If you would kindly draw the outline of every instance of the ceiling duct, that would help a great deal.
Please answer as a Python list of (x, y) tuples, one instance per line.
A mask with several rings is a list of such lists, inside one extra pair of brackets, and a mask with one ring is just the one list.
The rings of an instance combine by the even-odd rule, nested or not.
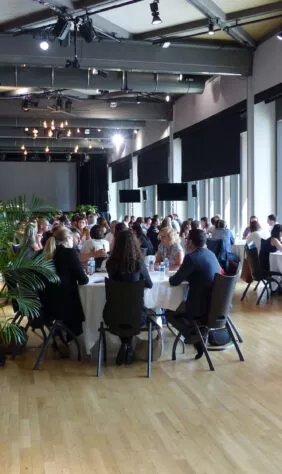
[[(65, 89), (74, 89), (87, 90), (89, 94), (97, 93), (97, 89), (110, 92), (123, 90), (125, 79), (124, 74), (120, 72), (108, 71), (107, 77), (102, 77), (98, 75), (92, 75), (88, 69), (81, 69), (77, 70), (60, 68), (30, 67), (0, 67), (1, 87), (21, 87), (26, 88), (31, 87)], [(180, 81), (180, 74), (157, 74), (142, 72), (127, 72), (127, 87), (129, 91), (149, 93), (192, 94), (200, 94), (204, 91), (206, 76), (196, 76), (184, 75)]]

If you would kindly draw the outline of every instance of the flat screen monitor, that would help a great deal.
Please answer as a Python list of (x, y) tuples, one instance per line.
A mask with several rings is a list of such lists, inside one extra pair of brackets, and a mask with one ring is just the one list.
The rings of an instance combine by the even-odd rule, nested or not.
[(187, 183), (171, 183), (167, 184), (157, 184), (158, 201), (187, 201), (188, 197)]
[(141, 199), (140, 190), (121, 190), (119, 191), (120, 203), (140, 203), (141, 201)]

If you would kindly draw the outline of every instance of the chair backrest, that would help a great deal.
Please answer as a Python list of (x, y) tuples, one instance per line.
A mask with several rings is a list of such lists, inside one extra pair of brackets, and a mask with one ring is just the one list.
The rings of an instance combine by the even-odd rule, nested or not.
[(208, 317), (208, 326), (211, 328), (215, 328), (225, 324), (226, 319), (229, 313), (236, 284), (238, 278), (238, 274), (231, 276), (227, 276), (219, 274), (216, 274), (214, 280), (212, 290), (210, 303)]
[(271, 242), (270, 244), (271, 239), (270, 238), (268, 239), (261, 239), (261, 247), (259, 257), (260, 264), (262, 271), (267, 272), (269, 272), (270, 269), (269, 256), (271, 249)]
[(248, 262), (249, 267), (253, 280), (258, 281), (262, 280), (262, 271), (258, 254), (258, 251), (256, 247), (251, 247), (250, 249), (248, 245), (246, 245), (245, 249), (247, 262)]
[(128, 283), (111, 280), (107, 278), (105, 279), (106, 291), (106, 302), (103, 313), (103, 317), (111, 333), (115, 334), (121, 337), (131, 337), (139, 333), (140, 331), (144, 305), (143, 297), (144, 295), (144, 280)]

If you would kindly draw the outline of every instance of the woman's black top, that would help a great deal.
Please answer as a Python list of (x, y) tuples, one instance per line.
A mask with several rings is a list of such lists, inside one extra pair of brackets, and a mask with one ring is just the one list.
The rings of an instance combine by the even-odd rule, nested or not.
[(154, 255), (155, 253), (153, 245), (150, 240), (143, 235), (141, 235), (140, 234), (139, 239), (141, 243), (141, 248), (143, 249), (147, 249), (147, 255)]
[(129, 273), (124, 274), (119, 271), (115, 271), (113, 267), (114, 263), (111, 259), (109, 259), (106, 265), (107, 271), (108, 271), (109, 279), (111, 279), (115, 281), (125, 282), (126, 283), (135, 282), (140, 280), (144, 280), (145, 282), (145, 287), (148, 288), (152, 288), (153, 284), (150, 277), (149, 273), (144, 263), (145, 262), (140, 262), (140, 270), (135, 272)]
[(85, 274), (82, 266), (75, 249), (66, 248), (62, 246), (58, 246), (53, 259), (55, 264), (56, 272), (60, 279), (60, 284), (56, 284), (47, 283), (45, 290), (40, 293), (40, 299), (42, 303), (44, 317), (51, 321), (55, 319), (63, 321), (76, 335), (82, 334), (82, 323), (84, 320), (84, 315), (79, 295), (78, 285), (84, 285), (88, 283), (88, 278)]

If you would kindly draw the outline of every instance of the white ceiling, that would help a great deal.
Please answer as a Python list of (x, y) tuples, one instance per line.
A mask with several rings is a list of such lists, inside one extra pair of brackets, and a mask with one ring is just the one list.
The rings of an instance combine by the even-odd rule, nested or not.
[(43, 6), (38, 4), (34, 1), (28, 0), (0, 0), (0, 6), (1, 12), (0, 23), (3, 23), (17, 17), (24, 16), (36, 12), (41, 11), (45, 8)]
[(226, 13), (228, 13), (236, 11), (255, 7), (268, 4), (275, 3), (278, 1), (276, 0), (215, 0), (215, 2), (219, 8), (220, 8)]
[(188, 4), (187, 0), (160, 0), (159, 6), (160, 16), (162, 20), (162, 24), (158, 25), (152, 25), (152, 17), (150, 9), (150, 4), (152, 0), (145, 0), (145, 1), (101, 14), (99, 15), (133, 34), (144, 32), (149, 30), (162, 28), (178, 24), (192, 21), (204, 18), (204, 16), (196, 9), (192, 6)]

